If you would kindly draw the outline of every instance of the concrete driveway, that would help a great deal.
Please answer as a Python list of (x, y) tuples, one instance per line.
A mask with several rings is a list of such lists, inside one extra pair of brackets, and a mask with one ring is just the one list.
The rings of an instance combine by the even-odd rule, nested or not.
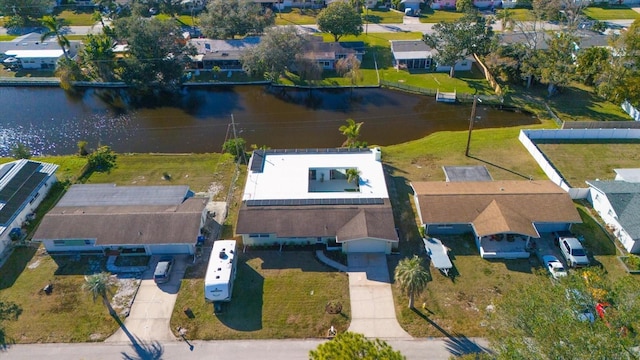
[(186, 255), (174, 256), (174, 265), (170, 277), (170, 281), (164, 284), (156, 284), (153, 279), (153, 275), (159, 256), (154, 256), (149, 269), (144, 272), (142, 280), (129, 314), (124, 323), (124, 328), (119, 329), (111, 336), (104, 341), (110, 343), (145, 341), (160, 341), (177, 340), (170, 329), (170, 321), (179, 288), (188, 263), (192, 258)]
[(401, 328), (397, 321), (386, 258), (386, 254), (360, 253), (348, 255), (348, 270), (352, 318), (349, 331), (360, 333), (370, 338), (393, 339), (413, 339), (410, 335)]

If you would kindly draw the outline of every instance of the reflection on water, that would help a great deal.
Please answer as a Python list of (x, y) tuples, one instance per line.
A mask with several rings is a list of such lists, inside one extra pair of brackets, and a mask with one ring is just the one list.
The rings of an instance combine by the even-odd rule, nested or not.
[[(0, 155), (6, 156), (17, 143), (24, 143), (36, 154), (66, 154), (75, 152), (78, 140), (86, 140), (91, 148), (100, 144), (112, 146), (117, 152), (219, 152), (223, 142), (230, 136), (229, 129), (232, 113), (236, 122), (238, 135), (246, 139), (248, 144), (264, 145), (273, 148), (314, 147), (332, 147), (341, 145), (343, 138), (337, 129), (348, 118), (363, 122), (362, 139), (372, 144), (387, 145), (420, 138), (436, 131), (449, 130), (463, 130), (468, 127), (469, 105), (453, 105), (436, 103), (433, 98), (382, 89), (340, 90), (299, 90), (250, 86), (239, 86), (185, 91), (180, 95), (160, 96), (150, 99), (131, 99), (127, 94), (102, 90), (88, 90), (75, 94), (68, 94), (57, 88), (0, 88)], [(480, 117), (477, 128), (510, 126), (537, 123), (536, 119), (521, 113), (498, 111), (480, 105), (476, 114)]]

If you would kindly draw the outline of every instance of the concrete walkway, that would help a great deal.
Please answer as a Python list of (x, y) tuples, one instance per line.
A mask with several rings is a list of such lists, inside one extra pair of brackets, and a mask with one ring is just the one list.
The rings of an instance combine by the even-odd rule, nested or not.
[(348, 270), (352, 318), (349, 331), (360, 333), (370, 338), (379, 338), (387, 340), (413, 339), (410, 335), (401, 328), (397, 321), (386, 258), (385, 254), (356, 253), (348, 255)]
[(342, 272), (347, 272), (348, 270), (347, 266), (346, 266), (335, 261), (329, 258), (325, 255), (323, 250), (316, 250), (316, 256), (320, 262), (324, 263), (324, 264), (336, 269)]

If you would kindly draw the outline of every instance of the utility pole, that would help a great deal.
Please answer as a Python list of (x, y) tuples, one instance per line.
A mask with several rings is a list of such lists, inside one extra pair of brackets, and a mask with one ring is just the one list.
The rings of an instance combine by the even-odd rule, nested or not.
[[(233, 134), (235, 146), (236, 148), (236, 153), (238, 157), (239, 161), (242, 158), (244, 158), (244, 149), (241, 154), (241, 152), (239, 146), (236, 130), (234, 118), (233, 114), (231, 114), (231, 116), (232, 124), (231, 122)], [(244, 163), (244, 160), (241, 161)]]
[(476, 111), (477, 103), (478, 101), (482, 102), (478, 97), (477, 95), (474, 95), (473, 103), (470, 117), (469, 122), (469, 129), (467, 142), (466, 147), (465, 156), (469, 157), (469, 153), (471, 136), (474, 125), (476, 115)]
[(365, 0), (365, 35), (368, 35), (368, 25), (369, 21), (368, 16), (368, 0)]

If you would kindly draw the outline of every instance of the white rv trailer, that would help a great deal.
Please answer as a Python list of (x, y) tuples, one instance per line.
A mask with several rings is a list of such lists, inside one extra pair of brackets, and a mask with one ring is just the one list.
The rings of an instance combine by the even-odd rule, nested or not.
[(227, 302), (231, 300), (233, 284), (236, 274), (236, 265), (237, 261), (236, 252), (236, 240), (219, 240), (214, 242), (213, 248), (210, 257), (205, 278), (204, 291), (205, 300), (208, 302)]

